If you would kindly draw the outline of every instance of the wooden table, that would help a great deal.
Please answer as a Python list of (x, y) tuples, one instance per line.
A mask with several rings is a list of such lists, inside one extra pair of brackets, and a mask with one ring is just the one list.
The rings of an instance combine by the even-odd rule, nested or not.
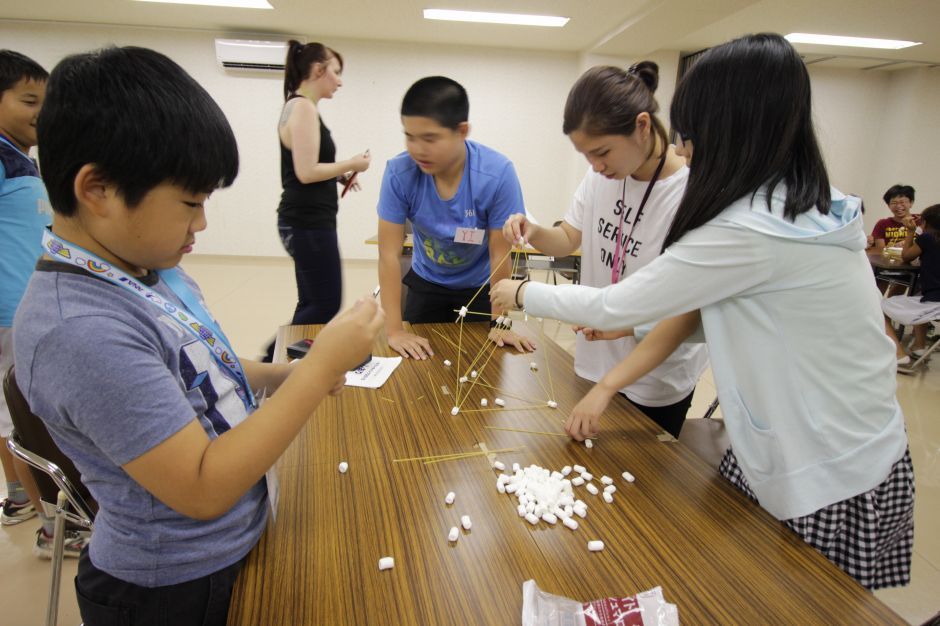
[(916, 293), (917, 283), (921, 269), (919, 263), (917, 265), (905, 262), (899, 259), (889, 259), (880, 252), (869, 252), (867, 255), (874, 272), (876, 279), (906, 285), (906, 294)]
[[(380, 390), (350, 388), (323, 404), (278, 463), (281, 493), (278, 517), (253, 550), (235, 588), (229, 620), (230, 625), (520, 624), (523, 582), (532, 577), (543, 590), (584, 601), (607, 596), (625, 596), (660, 585), (668, 602), (677, 603), (682, 624), (905, 624), (901, 618), (738, 491), (680, 443), (661, 443), (656, 426), (618, 397), (605, 414), (602, 433), (592, 450), (565, 438), (484, 429), (485, 424), (557, 432), (562, 419), (590, 385), (573, 374), (571, 357), (553, 342), (541, 339), (533, 322), (513, 326), (540, 342), (535, 355), (517, 355), (501, 348), (485, 368), (476, 366), (485, 382), (501, 388), (507, 411), (478, 411), (481, 397), (492, 401), (497, 392), (477, 384), (457, 417), (450, 416), (453, 395), (442, 396), (442, 384), (453, 394), (456, 382), (458, 325), (416, 325), (416, 332), (429, 338), (437, 356), (427, 361), (405, 360)], [(394, 463), (393, 459), (474, 450), (480, 441), (489, 449), (524, 446), (524, 451), (497, 455), (500, 460), (555, 469), (581, 463), (596, 476), (613, 476), (618, 489), (612, 506), (578, 486), (575, 494), (590, 505), (578, 531), (542, 523), (535, 528), (517, 516), (515, 498), (496, 492), (496, 474), (486, 457), (436, 464)], [(469, 323), (464, 326), (462, 368), (482, 345), (487, 326)], [(278, 356), (289, 342), (315, 335), (317, 327), (283, 327), (277, 337)], [(508, 410), (546, 397), (553, 390), (559, 409)], [(451, 545), (446, 535), (465, 513), (474, 525)], [(605, 541), (606, 550), (591, 554), (585, 546), (592, 538)], [(378, 560), (385, 555), (396, 558), (393, 570), (378, 571)], [(619, 477), (625, 469), (637, 476), (632, 485)], [(453, 507), (443, 504), (448, 490), (457, 493)], [(336, 471), (341, 459), (350, 463), (347, 475)], [(379, 341), (374, 353), (389, 355), (383, 339)], [(538, 380), (529, 367), (530, 360), (539, 363)]]
[(869, 261), (873, 268), (882, 270), (903, 271), (919, 274), (921, 267), (898, 259), (890, 259), (886, 257), (880, 252), (868, 252), (867, 254)]

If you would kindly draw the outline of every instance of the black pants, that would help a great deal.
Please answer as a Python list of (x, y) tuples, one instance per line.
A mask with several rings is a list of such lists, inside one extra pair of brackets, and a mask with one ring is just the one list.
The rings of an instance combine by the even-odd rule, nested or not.
[(324, 324), (330, 321), (340, 309), (342, 298), (342, 276), (337, 234), (336, 229), (308, 229), (298, 228), (279, 222), (278, 229), (283, 245), (294, 261), (298, 300), (291, 324)]
[[(278, 229), (280, 238), (285, 249), (294, 261), (298, 300), (291, 324), (325, 324), (339, 311), (342, 299), (342, 277), (340, 256), (336, 231), (327, 229), (305, 229), (293, 227), (279, 220)], [(275, 339), (272, 339), (265, 349), (264, 362), (273, 362)]]
[[(401, 281), (408, 287), (405, 308), (402, 317), (403, 321), (415, 324), (420, 323), (441, 323), (454, 322), (458, 317), (457, 310), (467, 305), (476, 292), (478, 288), (462, 289), (453, 289), (425, 280), (416, 274), (412, 268)], [(489, 284), (482, 289), (468, 309), (485, 315), (468, 314), (464, 322), (488, 322), (490, 318), (491, 306), (489, 299)]]
[(695, 388), (689, 393), (687, 397), (673, 404), (656, 407), (650, 407), (641, 405), (626, 398), (632, 404), (639, 409), (649, 418), (674, 437), (678, 438), (690, 407)]
[(244, 560), (202, 578), (174, 585), (150, 588), (127, 583), (100, 570), (93, 565), (85, 547), (80, 556), (75, 584), (80, 613), (85, 626), (225, 626), (233, 588)]

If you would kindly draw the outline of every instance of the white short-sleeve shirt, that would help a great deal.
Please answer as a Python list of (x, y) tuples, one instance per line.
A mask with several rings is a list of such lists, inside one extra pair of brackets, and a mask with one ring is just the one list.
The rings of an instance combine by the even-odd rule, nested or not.
[[(608, 179), (589, 168), (573, 197), (571, 205), (564, 220), (582, 233), (581, 283), (595, 288), (610, 285), (618, 235), (621, 240), (621, 279), (649, 263), (658, 256), (686, 186), (689, 170), (684, 166), (673, 174), (655, 183), (642, 213), (636, 214), (649, 183), (629, 177), (623, 181)], [(635, 383), (621, 390), (631, 401), (648, 406), (664, 406), (680, 401), (692, 391), (707, 363), (707, 351), (704, 344), (683, 344), (666, 361)], [(596, 382), (631, 352), (638, 344), (632, 336), (612, 341), (586, 341), (579, 333), (576, 345), (575, 370), (579, 376)], [(623, 217), (622, 233), (620, 227), (621, 213)], [(663, 293), (662, 298), (669, 298), (669, 293)]]

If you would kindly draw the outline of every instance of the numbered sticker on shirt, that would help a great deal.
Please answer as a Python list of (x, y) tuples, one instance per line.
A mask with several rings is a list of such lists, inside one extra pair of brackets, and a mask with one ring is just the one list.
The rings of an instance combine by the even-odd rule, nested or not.
[(454, 239), (455, 243), (471, 244), (476, 245), (480, 245), (484, 244), (485, 232), (483, 229), (461, 227), (457, 227)]

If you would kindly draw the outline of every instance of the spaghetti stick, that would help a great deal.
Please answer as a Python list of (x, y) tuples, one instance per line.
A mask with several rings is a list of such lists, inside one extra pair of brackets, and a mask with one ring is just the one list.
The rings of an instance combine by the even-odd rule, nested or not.
[[(468, 308), (467, 314), (479, 315), (482, 316), (491, 317), (491, 313), (486, 313), (470, 310)], [(461, 311), (459, 310), (452, 310), (456, 313), (458, 313)]]
[(506, 411), (525, 410), (540, 409), (545, 408), (545, 404), (536, 404), (532, 405), (515, 407), (495, 407), (480, 409), (470, 409), (462, 411), (463, 413), (478, 412)]
[[(549, 381), (550, 397), (549, 399), (554, 400), (555, 398), (551, 372), (550, 358), (546, 352), (545, 357), (546, 369)], [(543, 346), (547, 346), (545, 339), (544, 326), (544, 319), (539, 325), (540, 331), (540, 336)]]
[[(485, 342), (484, 343), (477, 355), (469, 366), (467, 371), (463, 375), (469, 375), (478, 361), (489, 347), (494, 347), (494, 351), (498, 346), (496, 342), (494, 342), (490, 345)], [(501, 327), (497, 329), (497, 341), (499, 340), (506, 331), (507, 330)], [(484, 367), (480, 367), (480, 372), (482, 373)]]
[(499, 392), (499, 395), (506, 396), (521, 400), (526, 402), (533, 403), (537, 403), (541, 401), (538, 400), (517, 395), (503, 390), (499, 388), (486, 383), (482, 381), (478, 383), (482, 386), (493, 390)]
[(492, 279), (492, 276), (498, 268), (502, 265), (512, 252), (512, 246), (510, 246), (509, 250), (499, 262), (496, 266), (491, 268), (491, 273), (489, 278), (481, 285), (477, 291), (472, 297), (466, 306), (469, 308), (479, 294), (486, 285), (489, 284)]
[(559, 433), (542, 431), (538, 431), (514, 428), (502, 427), (484, 426), (484, 428), (492, 430), (496, 430), (516, 432), (531, 434), (536, 434), (543, 435), (564, 437), (568, 438), (568, 435), (563, 433)]
[(429, 380), (429, 385), (430, 383), (432, 393), (434, 397), (439, 413), (442, 413), (442, 410), (432, 378), (429, 370), (426, 370), (427, 375)]
[[(463, 325), (464, 318), (460, 318), (460, 326), (457, 349), (457, 363), (456, 374), (457, 378), (455, 384), (455, 401), (459, 400), (460, 390), (459, 381), (461, 368), (460, 366), (462, 351), (462, 343)], [(459, 406), (459, 402), (455, 403)]]
[[(485, 362), (480, 367), (480, 371), (482, 372), (493, 356), (497, 352), (498, 347), (495, 343), (492, 344), (493, 348)], [(475, 377), (468, 390), (464, 397), (464, 402), (473, 389), (473, 388), (477, 383), (479, 379)], [(461, 403), (457, 403), (458, 409), (461, 405)], [(500, 333), (497, 338), (501, 335), (502, 329), (500, 329)]]
[(449, 338), (438, 330), (433, 328), (431, 330), (437, 334), (445, 341), (455, 349), (459, 352), (462, 351), (466, 356), (470, 356), (468, 352), (464, 351), (455, 343)]
[(394, 459), (393, 462), (406, 462), (423, 461), (435, 459), (462, 456), (469, 454), (472, 455), (481, 454), (493, 454), (517, 451), (524, 449), (524, 446), (520, 446), (514, 447), (490, 450), (484, 450), (437, 455), (431, 455), (398, 459)]

